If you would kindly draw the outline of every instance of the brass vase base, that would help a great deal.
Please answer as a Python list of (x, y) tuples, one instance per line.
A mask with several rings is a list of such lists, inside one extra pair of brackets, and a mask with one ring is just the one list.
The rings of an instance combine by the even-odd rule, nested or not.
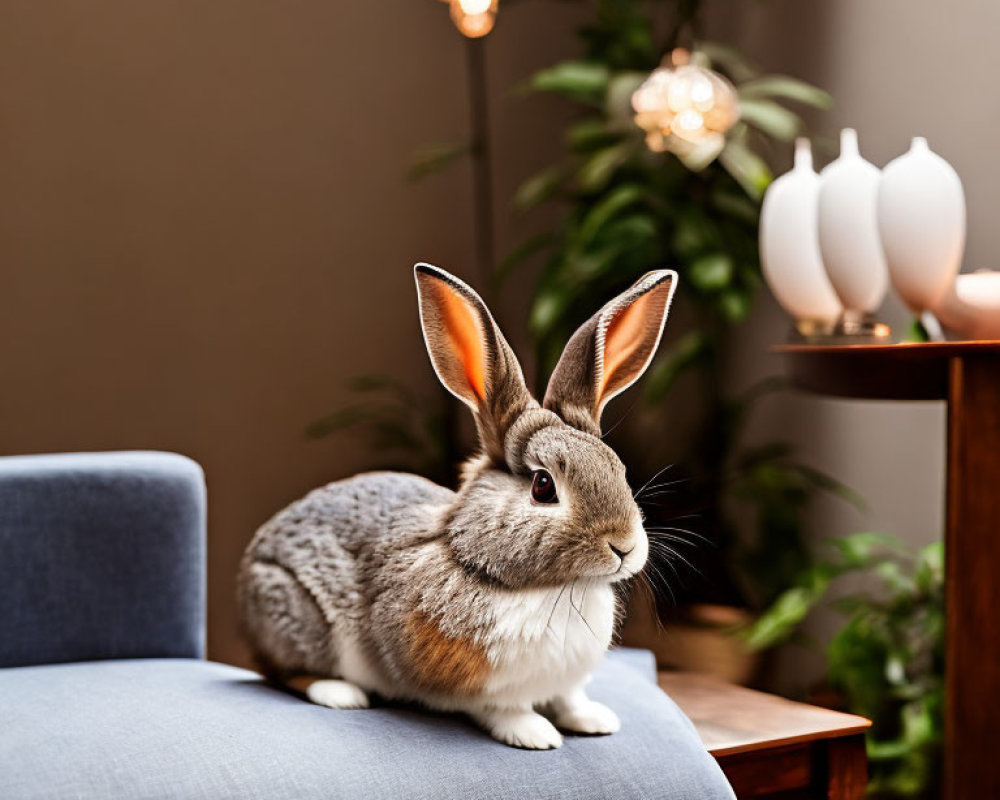
[(797, 320), (790, 338), (797, 343), (832, 345), (855, 344), (883, 344), (892, 342), (892, 334), (890, 326), (876, 320), (873, 315), (847, 309), (835, 323), (813, 320)]

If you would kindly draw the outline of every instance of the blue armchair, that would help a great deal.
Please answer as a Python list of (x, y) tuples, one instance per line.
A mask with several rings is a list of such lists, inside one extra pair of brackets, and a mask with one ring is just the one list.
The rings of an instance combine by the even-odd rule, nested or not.
[(711, 800), (734, 797), (724, 777), (677, 706), (656, 687), (653, 658), (642, 651), (614, 651), (594, 678), (592, 694), (618, 711), (623, 731), (611, 737), (573, 737), (557, 752), (525, 752), (500, 746), (461, 718), (387, 706), (360, 711), (329, 711), (267, 686), (256, 673), (203, 660), (205, 615), (205, 487), (201, 468), (181, 455), (132, 452), (0, 458), (0, 797), (5, 798), (357, 798), (661, 798), (665, 800)]

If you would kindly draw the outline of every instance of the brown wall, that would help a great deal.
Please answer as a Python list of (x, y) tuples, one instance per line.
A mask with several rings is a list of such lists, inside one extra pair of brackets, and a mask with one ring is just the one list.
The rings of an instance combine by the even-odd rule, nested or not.
[[(410, 268), (415, 260), (429, 260), (474, 279), (468, 167), (414, 185), (403, 179), (411, 154), (421, 145), (464, 137), (467, 117), (464, 43), (448, 20), (447, 7), (433, 0), (327, 0), (136, 3), (123, 0), (11, 0), (0, 5), (0, 415), (0, 453), (146, 448), (176, 450), (198, 459), (206, 468), (210, 501), (209, 653), (220, 660), (243, 659), (234, 624), (234, 575), (239, 555), (256, 526), (287, 502), (320, 483), (363, 469), (371, 460), (351, 436), (307, 443), (303, 425), (350, 400), (344, 381), (358, 373), (385, 372), (428, 387), (433, 379), (419, 336)], [(513, 97), (508, 88), (570, 47), (571, 15), (561, 5), (506, 10), (489, 46), (501, 251), (525, 229), (509, 221), (504, 203), (517, 181), (550, 157), (561, 110), (546, 101)], [(521, 304), (501, 316), (516, 333), (524, 327)]]

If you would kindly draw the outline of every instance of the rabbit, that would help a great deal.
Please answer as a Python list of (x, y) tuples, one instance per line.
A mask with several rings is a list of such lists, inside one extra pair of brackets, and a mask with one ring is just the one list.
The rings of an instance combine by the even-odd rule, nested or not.
[(587, 697), (584, 686), (611, 643), (618, 612), (613, 584), (631, 578), (644, 567), (649, 547), (641, 513), (627, 484), (625, 466), (601, 438), (600, 419), (607, 402), (635, 382), (648, 367), (660, 340), (678, 277), (672, 270), (652, 271), (606, 305), (571, 337), (557, 364), (541, 405), (529, 394), (518, 362), (481, 298), (465, 283), (442, 269), (423, 263), (414, 266), (423, 336), (433, 367), (445, 387), (473, 411), (480, 450), (463, 465), (457, 492), (415, 475), (387, 472), (362, 474), (316, 489), (266, 522), (252, 539), (239, 568), (239, 601), (243, 627), (263, 674), (320, 705), (336, 708), (367, 708), (370, 693), (443, 711), (464, 712), (500, 743), (527, 749), (558, 748), (564, 732), (611, 735), (621, 726), (613, 710)]

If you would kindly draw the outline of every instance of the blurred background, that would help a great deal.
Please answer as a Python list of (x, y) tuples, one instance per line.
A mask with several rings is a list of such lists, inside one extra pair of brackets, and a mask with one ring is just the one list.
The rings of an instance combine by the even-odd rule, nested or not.
[[(811, 135), (819, 167), (836, 155), (835, 133), (846, 124), (859, 129), (862, 154), (881, 167), (921, 134), (954, 165), (964, 182), (970, 217), (966, 267), (991, 267), (1000, 237), (991, 217), (1000, 205), (1000, 168), (991, 154), (1000, 117), (993, 77), (1000, 69), (1000, 5), (972, 0), (634, 2), (501, 1), (494, 31), (474, 42), (461, 36), (437, 0), (132, 3), (9, 0), (0, 6), (0, 377), (0, 451), (7, 453), (144, 448), (176, 450), (204, 464), (210, 492), (209, 654), (213, 659), (246, 664), (235, 620), (235, 575), (240, 554), (258, 525), (311, 487), (384, 463), (409, 463), (450, 476), (440, 456), (462, 451), (469, 437), (457, 402), (444, 406), (420, 338), (411, 269), (418, 259), (441, 265), (482, 289), (530, 376), (545, 372), (546, 351), (617, 289), (663, 258), (682, 273), (682, 291), (657, 370), (607, 410), (606, 426), (625, 419), (612, 438), (638, 481), (676, 462), (667, 520), (686, 515), (670, 594), (659, 589), (662, 617), (698, 602), (747, 607), (753, 620), (810, 569), (827, 539), (867, 531), (886, 531), (915, 549), (941, 539), (945, 412), (942, 405), (844, 402), (801, 395), (767, 384), (740, 423), (738, 450), (769, 470), (746, 478), (733, 504), (705, 472), (715, 411), (783, 369), (768, 347), (787, 338), (790, 322), (755, 278), (756, 209), (769, 176), (789, 167), (794, 134)], [(590, 189), (531, 186), (517, 194), (524, 181), (570, 155), (578, 165), (620, 142), (620, 131), (572, 129), (608, 90), (608, 74), (654, 68), (668, 47), (718, 43), (718, 67), (738, 84), (758, 73), (788, 75), (822, 91), (769, 97), (749, 135), (752, 160), (706, 167), (712, 185), (733, 202), (717, 208), (698, 198), (708, 182), (668, 153), (642, 163), (641, 183), (658, 169), (677, 177), (621, 236), (607, 263), (590, 273), (551, 265), (573, 261), (581, 217), (629, 179), (624, 159), (590, 166)], [(843, 619), (828, 608), (782, 627), (756, 680), (800, 696), (824, 676), (824, 646)], [(419, 398), (399, 414), (431, 414), (428, 430), (456, 433), (446, 450), (382, 449), (356, 407), (395, 403), (396, 386)], [(474, 181), (475, 159), (448, 145), (473, 140), (476, 120), (487, 123), (487, 206)], [(772, 562), (791, 552), (786, 572), (762, 588), (732, 570), (752, 557)], [(625, 46), (632, 25), (655, 32), (653, 49)], [(892, 298), (880, 316), (904, 330), (909, 316)], [(506, 267), (501, 281), (494, 274), (526, 240), (540, 248)], [(551, 70), (567, 59), (600, 67), (582, 75)], [(742, 550), (716, 532), (753, 528)], [(711, 228), (702, 246), (678, 241), (704, 222)], [(481, 217), (484, 207), (495, 239), (485, 252)], [(766, 541), (769, 519), (789, 538)], [(702, 217), (684, 222), (689, 194)], [(705, 341), (721, 357), (699, 361)], [(791, 122), (766, 103), (793, 110)], [(469, 116), (481, 100), (488, 116)], [(581, 40), (583, 25), (599, 33)]]

